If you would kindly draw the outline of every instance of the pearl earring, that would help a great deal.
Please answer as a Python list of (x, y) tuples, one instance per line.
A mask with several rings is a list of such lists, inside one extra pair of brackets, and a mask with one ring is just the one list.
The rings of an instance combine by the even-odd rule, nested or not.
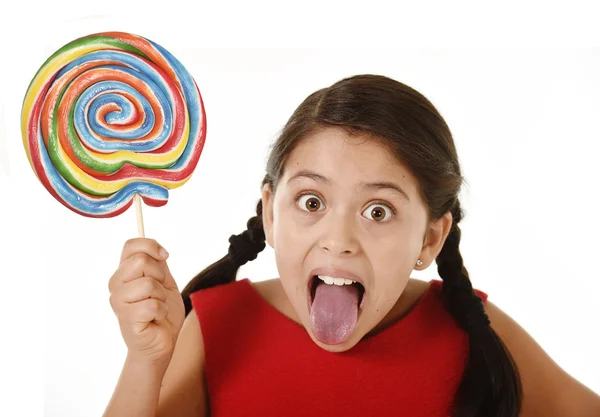
[(419, 258), (417, 261), (417, 266), (422, 266), (423, 264), (423, 263)]

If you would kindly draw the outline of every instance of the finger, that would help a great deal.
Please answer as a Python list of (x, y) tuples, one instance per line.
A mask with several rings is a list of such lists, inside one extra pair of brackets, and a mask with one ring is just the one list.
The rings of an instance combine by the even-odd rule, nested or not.
[(162, 283), (167, 275), (167, 272), (164, 265), (144, 253), (136, 253), (129, 258), (123, 265), (122, 282), (125, 283), (141, 277), (149, 276), (157, 280)]
[(149, 256), (159, 261), (168, 259), (169, 254), (155, 239), (141, 238), (134, 238), (125, 242), (121, 255), (120, 264), (136, 253), (140, 252), (145, 253)]
[(117, 286), (145, 276), (151, 277), (162, 283), (164, 282), (167, 275), (168, 269), (165, 268), (166, 262), (159, 262), (149, 256), (145, 253), (140, 252), (131, 256), (123, 263), (119, 267), (110, 279), (108, 284), (109, 292), (113, 292)]
[(158, 281), (151, 277), (143, 277), (124, 284), (112, 295), (117, 300), (124, 303), (133, 303), (147, 299), (153, 298), (163, 302), (167, 302), (167, 292), (163, 286)]
[(151, 277), (163, 283), (167, 275), (167, 271), (165, 268), (166, 262), (159, 262), (142, 252), (138, 252), (130, 257), (120, 265), (108, 282), (108, 290), (112, 293), (117, 286), (141, 277)]
[(133, 324), (135, 329), (139, 334), (151, 321), (159, 322), (166, 319), (168, 312), (168, 306), (163, 302), (152, 298), (126, 305), (119, 315), (119, 319), (123, 320), (128, 323)]

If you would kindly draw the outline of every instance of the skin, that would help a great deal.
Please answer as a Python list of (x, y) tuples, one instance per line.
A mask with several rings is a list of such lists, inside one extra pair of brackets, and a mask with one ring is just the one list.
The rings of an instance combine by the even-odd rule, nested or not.
[[(305, 327), (311, 338), (324, 349), (335, 352), (351, 349), (361, 338), (375, 334), (399, 319), (417, 303), (427, 289), (428, 283), (408, 277), (419, 258), (424, 263), (419, 269), (426, 269), (440, 252), (452, 222), (449, 214), (436, 222), (428, 223), (424, 204), (418, 198), (416, 181), (378, 142), (358, 137), (350, 137), (333, 128), (306, 139), (290, 155), (275, 194), (266, 186), (263, 190), (263, 220), (268, 244), (274, 247), (280, 278), (252, 284), (257, 292), (280, 312)], [(159, 318), (175, 326), (146, 326), (146, 330), (165, 340), (176, 338), (174, 350), (167, 353), (169, 343), (159, 343), (148, 353), (148, 342), (138, 344), (146, 335), (128, 331), (123, 334), (130, 348), (117, 386), (104, 416), (192, 416), (203, 417), (209, 415), (205, 375), (205, 361), (202, 325), (193, 311), (186, 317), (179, 332), (179, 311), (182, 307), (181, 297), (174, 297), (165, 317), (162, 312)], [(524, 329), (503, 311), (488, 300), (484, 307), (492, 326), (514, 358), (522, 380), (523, 396), (522, 417), (590, 417), (600, 415), (600, 397), (560, 368)], [(332, 346), (319, 342), (311, 332), (307, 299), (308, 273), (317, 266), (341, 267), (360, 276), (365, 285), (367, 299), (354, 332), (344, 344)], [(122, 264), (111, 281), (112, 294), (119, 294), (112, 303), (115, 312), (122, 311), (126, 293), (138, 300), (150, 298), (164, 299), (173, 282), (157, 242), (147, 239), (137, 239), (126, 244)], [(161, 311), (138, 304), (135, 316), (132, 310), (119, 318), (122, 326), (134, 326)], [(294, 203), (296, 195), (304, 191), (313, 193), (324, 203), (322, 211), (306, 212)], [(392, 181), (405, 191), (411, 202), (390, 190), (362, 190), (356, 187), (362, 181)], [(386, 223), (377, 223), (371, 215), (373, 200), (396, 208), (396, 217)], [(288, 181), (301, 169), (309, 169), (327, 178), (330, 183), (308, 178)], [(159, 282), (159, 286), (144, 286), (145, 292), (131, 285), (134, 281), (150, 276)], [(308, 196), (300, 201), (306, 206)], [(136, 351), (147, 356), (133, 355)]]
[[(292, 308), (281, 307), (291, 313), (291, 318), (303, 325), (314, 342), (326, 351), (339, 352), (350, 349), (363, 338), (378, 332), (405, 312), (400, 300), (419, 258), (423, 263), (422, 268), (429, 266), (440, 252), (452, 224), (452, 217), (449, 212), (438, 221), (428, 222), (426, 206), (418, 195), (418, 182), (404, 166), (378, 141), (359, 135), (351, 136), (342, 129), (328, 127), (301, 141), (288, 157), (286, 167), (274, 194), (268, 184), (263, 188), (263, 223), (268, 244), (274, 248), (281, 284)], [(360, 311), (357, 324), (349, 339), (338, 345), (326, 344), (315, 337), (311, 329), (309, 301), (309, 282), (313, 268), (328, 267), (346, 270), (360, 277), (365, 288), (364, 303)], [(391, 188), (365, 187), (363, 183), (384, 183), (392, 183), (407, 195)]]

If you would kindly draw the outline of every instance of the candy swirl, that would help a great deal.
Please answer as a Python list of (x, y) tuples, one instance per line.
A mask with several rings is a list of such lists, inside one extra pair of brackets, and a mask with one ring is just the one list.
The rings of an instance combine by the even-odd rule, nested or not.
[(162, 206), (168, 201), (168, 190), (183, 185), (191, 176), (199, 160), (206, 136), (206, 119), (203, 103), (196, 83), (180, 62), (164, 48), (145, 38), (122, 32), (105, 32), (76, 39), (55, 52), (40, 68), (31, 82), (24, 98), (21, 117), (23, 142), (30, 163), (37, 177), (54, 198), (73, 211), (86, 217), (113, 217), (127, 210), (136, 194), (140, 195), (145, 203), (151, 206)]

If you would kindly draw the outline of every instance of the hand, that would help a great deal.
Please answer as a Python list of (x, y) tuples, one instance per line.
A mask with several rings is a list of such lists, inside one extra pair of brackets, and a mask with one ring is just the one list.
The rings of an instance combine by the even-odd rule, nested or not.
[(185, 315), (182, 297), (175, 281), (169, 270), (166, 261), (168, 254), (154, 239), (138, 238), (126, 242), (122, 251), (120, 265), (109, 281), (110, 304), (118, 319), (122, 336), (128, 348), (128, 358), (139, 362), (161, 363), (170, 361)]

